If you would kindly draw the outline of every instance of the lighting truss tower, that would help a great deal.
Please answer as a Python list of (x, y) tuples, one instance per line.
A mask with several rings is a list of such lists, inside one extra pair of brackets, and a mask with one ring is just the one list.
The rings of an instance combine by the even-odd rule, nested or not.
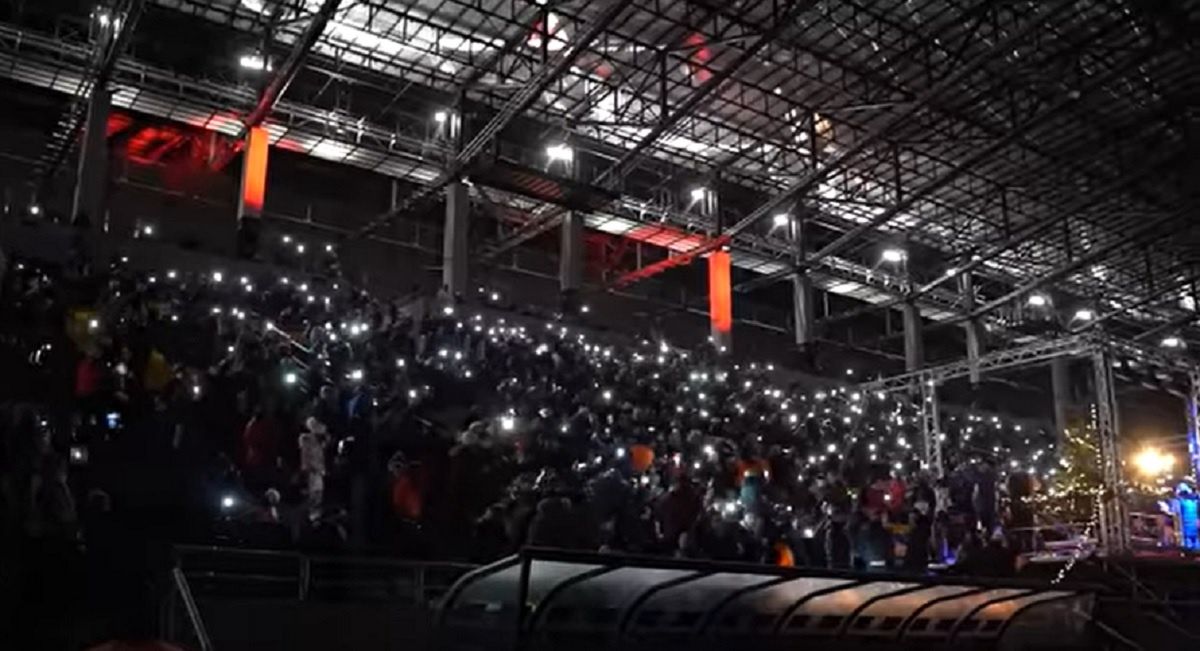
[(1189, 390), (1186, 402), (1186, 415), (1188, 451), (1191, 471), (1194, 480), (1200, 481), (1200, 370), (1194, 370), (1189, 373)]
[(936, 479), (944, 477), (945, 471), (943, 457), (942, 432), (940, 426), (939, 405), (936, 380), (928, 380), (920, 382), (921, 408), (923, 447), (923, 466), (931, 472)]
[(1056, 358), (1090, 356), (1094, 365), (1098, 447), (1101, 452), (1101, 472), (1104, 489), (1101, 499), (1098, 536), (1101, 547), (1107, 555), (1121, 554), (1130, 548), (1128, 521), (1124, 506), (1125, 483), (1117, 440), (1119, 424), (1113, 369), (1115, 352), (1146, 364), (1188, 372), (1192, 383), (1188, 403), (1189, 450), (1193, 471), (1200, 475), (1200, 370), (1185, 361), (1168, 357), (1134, 343), (1095, 335), (1076, 335), (993, 352), (973, 360), (963, 360), (860, 384), (860, 391), (907, 391), (921, 396), (921, 409), (924, 461), (926, 468), (940, 477), (944, 471), (943, 443), (938, 412), (937, 387), (945, 381), (970, 375), (973, 371), (986, 372), (1040, 364)]
[(1125, 489), (1117, 440), (1117, 432), (1119, 428), (1118, 413), (1112, 369), (1113, 360), (1110, 350), (1105, 346), (1099, 345), (1091, 352), (1095, 378), (1096, 429), (1101, 457), (1101, 473), (1103, 488), (1100, 507), (1100, 541), (1102, 549), (1110, 556), (1127, 551), (1130, 545), (1129, 531), (1124, 506), (1123, 493)]

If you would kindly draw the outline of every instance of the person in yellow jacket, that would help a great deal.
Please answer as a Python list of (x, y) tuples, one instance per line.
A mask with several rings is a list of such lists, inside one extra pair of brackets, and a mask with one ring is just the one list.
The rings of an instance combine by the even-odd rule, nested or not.
[(148, 356), (143, 375), (143, 385), (148, 392), (162, 392), (174, 377), (173, 369), (163, 354), (156, 349), (152, 349)]

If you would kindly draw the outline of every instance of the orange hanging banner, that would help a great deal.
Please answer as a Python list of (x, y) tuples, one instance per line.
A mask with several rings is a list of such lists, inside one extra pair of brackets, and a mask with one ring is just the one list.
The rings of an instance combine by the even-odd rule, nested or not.
[(265, 200), (269, 144), (269, 136), (267, 130), (260, 125), (250, 129), (246, 139), (245, 152), (242, 175), (241, 210), (239, 216), (257, 218), (261, 216)]
[(728, 251), (718, 250), (713, 252), (708, 256), (710, 317), (712, 333), (715, 342), (719, 344), (728, 336), (732, 329), (732, 324), (731, 257)]

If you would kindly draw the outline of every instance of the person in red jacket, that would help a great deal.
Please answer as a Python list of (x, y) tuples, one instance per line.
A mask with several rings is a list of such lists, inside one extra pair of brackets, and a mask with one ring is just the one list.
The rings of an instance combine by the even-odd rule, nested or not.
[(101, 389), (104, 372), (97, 353), (93, 350), (88, 352), (76, 365), (74, 394), (77, 399), (86, 399), (95, 395)]
[(248, 480), (255, 485), (270, 484), (278, 465), (280, 441), (280, 435), (274, 419), (269, 416), (260, 408), (256, 410), (244, 429), (242, 435), (242, 459), (243, 469)]

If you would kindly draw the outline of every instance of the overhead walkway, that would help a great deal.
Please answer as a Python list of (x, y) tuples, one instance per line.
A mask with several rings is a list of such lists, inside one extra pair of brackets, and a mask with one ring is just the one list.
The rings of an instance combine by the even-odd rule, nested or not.
[(682, 561), (543, 550), (531, 550), (466, 574), (447, 592), (438, 620), (440, 646), (459, 651), (479, 649), (615, 649), (732, 648), (752, 642), (754, 649), (928, 649), (1074, 649), (1095, 648), (1091, 615), (1095, 596), (1087, 589), (1005, 581), (842, 573), (753, 565)]

